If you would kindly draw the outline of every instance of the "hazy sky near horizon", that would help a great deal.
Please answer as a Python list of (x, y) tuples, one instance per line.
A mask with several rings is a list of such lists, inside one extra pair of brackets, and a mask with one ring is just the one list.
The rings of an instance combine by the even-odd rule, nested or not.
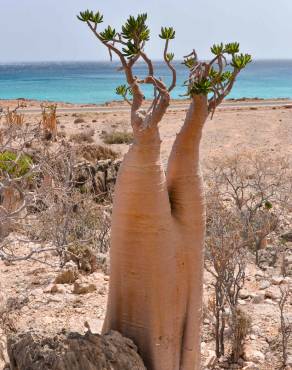
[(122, 1), (111, 0), (0, 0), (0, 10), (1, 14), (0, 31), (1, 49), (0, 62), (52, 61), (104, 60), (109, 57), (104, 47), (98, 43), (85, 25), (76, 19), (76, 13), (87, 8), (94, 10), (100, 10), (104, 15), (105, 22), (100, 25), (101, 29), (109, 24), (114, 25), (117, 30), (129, 14), (136, 14), (142, 12), (148, 13), (152, 36), (147, 50), (153, 59), (161, 59), (163, 42), (158, 37), (161, 25), (172, 26), (176, 29), (177, 36), (171, 48), (175, 53), (177, 59), (188, 53), (195, 47), (200, 57), (206, 58), (210, 55), (209, 46), (216, 42), (240, 41), (242, 51), (251, 53), (255, 59), (272, 59), (292, 58), (291, 36), (292, 32), (292, 0), (220, 0), (126, 0)]

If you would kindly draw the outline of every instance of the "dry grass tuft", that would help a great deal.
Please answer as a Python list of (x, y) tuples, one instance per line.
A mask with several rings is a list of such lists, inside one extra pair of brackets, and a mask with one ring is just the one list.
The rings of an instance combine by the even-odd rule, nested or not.
[(107, 132), (103, 132), (101, 136), (102, 140), (107, 144), (129, 144), (133, 142), (133, 135), (131, 132), (123, 131), (119, 131), (113, 130), (115, 131)]
[(70, 137), (70, 141), (73, 142), (78, 143), (83, 142), (92, 143), (94, 142), (94, 138), (93, 137), (95, 133), (94, 129), (87, 129), (89, 130), (85, 130), (79, 133), (73, 134)]
[(83, 118), (79, 117), (80, 118), (76, 118), (74, 121), (74, 124), (84, 123), (85, 121)]
[(118, 153), (111, 149), (111, 148), (100, 145), (92, 144), (91, 145), (87, 144), (82, 144), (84, 145), (80, 145), (77, 149), (77, 155), (91, 162), (95, 162), (100, 160), (111, 159), (115, 159), (119, 157), (119, 153)]

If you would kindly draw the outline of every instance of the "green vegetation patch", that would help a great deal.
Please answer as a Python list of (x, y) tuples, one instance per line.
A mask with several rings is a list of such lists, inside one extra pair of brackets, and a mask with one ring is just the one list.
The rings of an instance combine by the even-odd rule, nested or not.
[(30, 156), (29, 156), (25, 154), (17, 155), (19, 154), (9, 151), (5, 151), (1, 153), (0, 154), (0, 175), (7, 173), (12, 177), (20, 177), (26, 174), (30, 169), (33, 162)]

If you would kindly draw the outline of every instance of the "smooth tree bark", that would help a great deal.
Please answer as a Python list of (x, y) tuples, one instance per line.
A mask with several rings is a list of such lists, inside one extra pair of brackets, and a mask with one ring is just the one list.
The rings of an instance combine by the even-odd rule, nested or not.
[(125, 157), (119, 172), (115, 190), (112, 227), (110, 287), (107, 314), (103, 331), (114, 329), (135, 341), (148, 369), (159, 370), (188, 370), (200, 368), (200, 333), (202, 301), (203, 252), (205, 225), (205, 212), (202, 180), (199, 165), (199, 148), (203, 125), (208, 115), (207, 97), (203, 96), (195, 96), (192, 100), (189, 112), (182, 128), (175, 141), (169, 160), (166, 177), (160, 159), (160, 137), (156, 123), (141, 131), (136, 131), (134, 126), (134, 143)]
[[(166, 173), (163, 168), (160, 156), (161, 141), (158, 126), (169, 106), (170, 94), (176, 83), (176, 72), (171, 63), (173, 56), (168, 50), (169, 40), (174, 39), (175, 33), (172, 28), (162, 28), (160, 37), (165, 40), (164, 59), (172, 74), (172, 82), (168, 88), (161, 80), (155, 77), (152, 63), (144, 51), (144, 45), (149, 31), (145, 25), (146, 15), (141, 15), (136, 18), (130, 17), (119, 35), (110, 26), (103, 32), (97, 32), (97, 25), (102, 22), (102, 14), (86, 11), (79, 14), (79, 19), (86, 22), (95, 35), (110, 51), (118, 56), (127, 79), (128, 87), (122, 86), (116, 90), (131, 106), (131, 123), (134, 137), (134, 141), (124, 159), (119, 171), (115, 189), (111, 234), (109, 295), (103, 333), (114, 330), (133, 340), (137, 346), (148, 370), (200, 370), (200, 330), (202, 314), (202, 290), (205, 223), (205, 210), (202, 178), (199, 161), (199, 149), (203, 128), (208, 116), (231, 90), (236, 76), (240, 69), (235, 66), (233, 72), (221, 79), (225, 62), (223, 45), (213, 47), (214, 59), (209, 63), (199, 63), (195, 52), (186, 57), (185, 62), (190, 71), (187, 87), (191, 102), (183, 125), (174, 143), (170, 156)], [(154, 88), (154, 100), (147, 110), (143, 109), (143, 94), (140, 88), (142, 84), (152, 84)], [(132, 67), (140, 57), (148, 65), (148, 76), (142, 80), (133, 76)], [(233, 54), (237, 53), (239, 44), (228, 44)], [(217, 72), (211, 69), (216, 62), (219, 66)], [(123, 53), (117, 48), (118, 44), (124, 45)], [(127, 98), (127, 91), (131, 91), (132, 101)], [(208, 93), (213, 93), (212, 97), (208, 100)]]

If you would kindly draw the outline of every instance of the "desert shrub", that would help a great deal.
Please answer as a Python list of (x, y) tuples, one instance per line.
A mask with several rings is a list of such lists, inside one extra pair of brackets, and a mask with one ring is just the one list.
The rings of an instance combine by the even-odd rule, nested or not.
[(24, 123), (24, 115), (17, 112), (17, 109), (22, 106), (18, 106), (15, 110), (11, 111), (10, 112), (9, 108), (5, 114), (6, 123), (8, 126), (15, 125), (21, 127)]
[(56, 113), (57, 109), (57, 105), (53, 104), (41, 104), (42, 114), (41, 125), (43, 128), (44, 132), (44, 136), (45, 140), (56, 139), (57, 133), (57, 115)]
[(79, 133), (73, 134), (70, 137), (70, 141), (77, 143), (83, 142), (92, 143), (94, 142), (94, 138), (93, 137), (95, 132), (94, 129), (87, 129), (89, 130), (85, 130)]
[(277, 231), (280, 219), (289, 197), (289, 171), (291, 171), (287, 160), (282, 157), (273, 157), (263, 154), (254, 154), (243, 152), (235, 155), (214, 160), (207, 171), (208, 182), (228, 203), (230, 208), (235, 209), (240, 216), (244, 237), (250, 248), (254, 253), (256, 257), (256, 263), (259, 264), (259, 252), (266, 238), (273, 232)]
[(119, 157), (119, 153), (108, 147), (100, 145), (95, 144), (87, 145), (89, 144), (86, 144), (78, 146), (77, 151), (77, 156), (82, 157), (87, 160), (90, 161), (94, 162), (107, 159), (111, 159), (113, 160)]
[(74, 124), (84, 123), (85, 121), (83, 118), (79, 117), (80, 118), (76, 118), (74, 121)]
[(289, 320), (288, 314), (284, 311), (288, 312), (291, 299), (290, 285), (280, 288), (281, 295), (278, 304), (280, 315), (280, 326), (279, 331), (281, 338), (281, 342), (282, 362), (283, 368), (286, 368), (289, 352), (289, 348), (291, 348), (292, 330), (292, 322), (290, 318)]
[(131, 132), (123, 131), (119, 131), (114, 130), (114, 131), (108, 132), (104, 132), (101, 136), (103, 141), (107, 144), (129, 144), (133, 142), (133, 135)]
[(227, 308), (230, 308), (231, 312), (235, 312), (237, 308), (239, 293), (243, 286), (245, 281), (246, 253), (242, 236), (242, 228), (241, 221), (237, 213), (233, 209), (229, 209), (218, 193), (210, 191), (206, 193), (207, 207), (207, 221), (206, 250), (205, 269), (212, 275), (213, 279), (212, 283), (214, 290), (214, 301), (209, 303), (210, 307), (215, 319), (214, 329), (216, 349), (216, 356), (219, 357), (225, 354), (225, 339), (224, 334), (227, 323), (226, 320), (226, 314)]
[(8, 176), (15, 177), (20, 177), (25, 175), (30, 169), (33, 163), (31, 157), (25, 154), (19, 154), (15, 152), (7, 151), (3, 151), (5, 152), (0, 153), (0, 175), (2, 175), (6, 173), (10, 175)]
[(231, 358), (233, 363), (237, 363), (243, 352), (243, 345), (247, 335), (250, 333), (251, 329), (252, 322), (250, 316), (242, 309), (238, 307), (232, 312), (231, 318), (232, 338), (232, 349)]

